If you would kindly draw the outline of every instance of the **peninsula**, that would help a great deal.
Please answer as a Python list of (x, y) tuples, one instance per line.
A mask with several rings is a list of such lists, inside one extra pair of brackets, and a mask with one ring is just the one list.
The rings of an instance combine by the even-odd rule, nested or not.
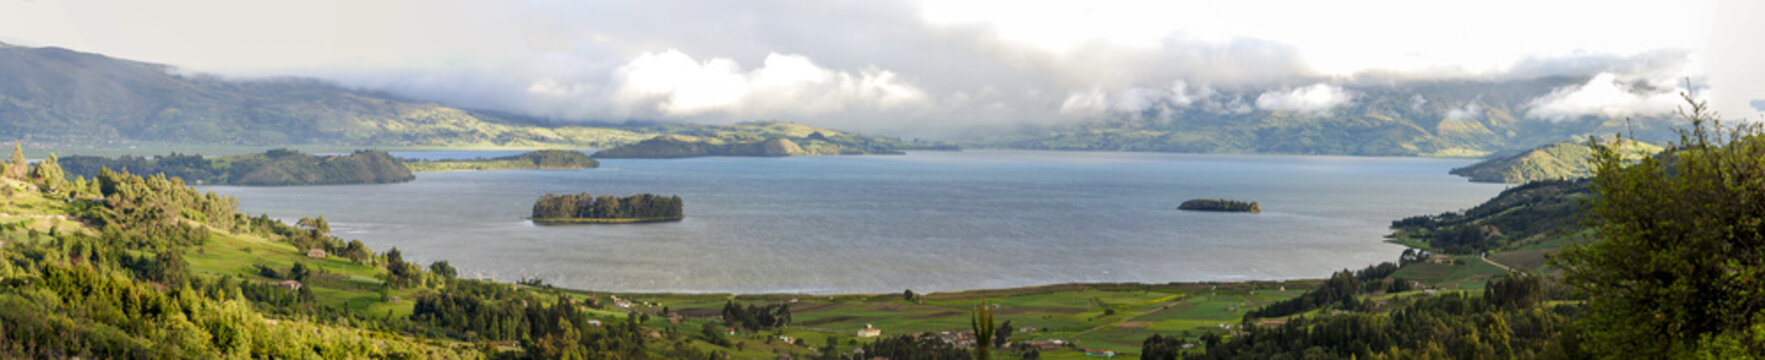
[(581, 152), (565, 150), (539, 150), (531, 152), (509, 156), (490, 158), (426, 161), (402, 159), (406, 167), (415, 172), (480, 171), (507, 170), (568, 170), (600, 167), (598, 161)]
[(90, 156), (71, 156), (58, 160), (68, 177), (96, 178), (104, 168), (146, 176), (161, 175), (180, 178), (192, 184), (216, 184), (260, 186), (320, 185), (393, 183), (411, 181), (414, 177), (404, 164), (384, 151), (370, 150), (357, 151), (346, 155), (314, 155), (288, 149), (273, 149), (261, 154), (250, 154), (208, 158), (200, 155), (172, 153), (168, 155), (148, 157), (128, 156), (113, 158)]

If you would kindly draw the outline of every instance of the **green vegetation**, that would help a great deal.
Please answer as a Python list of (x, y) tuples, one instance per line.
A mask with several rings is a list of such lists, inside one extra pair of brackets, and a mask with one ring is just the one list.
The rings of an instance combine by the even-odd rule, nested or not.
[(317, 156), (286, 149), (274, 149), (261, 154), (239, 155), (213, 158), (177, 153), (149, 158), (144, 157), (124, 156), (113, 159), (88, 156), (71, 156), (61, 161), (69, 176), (94, 177), (105, 168), (145, 175), (162, 175), (200, 184), (223, 184), (257, 186), (356, 184), (389, 183), (411, 181), (414, 177), (404, 164), (382, 151), (357, 151), (349, 155), (329, 156)]
[[(1565, 180), (1583, 178), (1589, 176), (1591, 172), (1590, 158), (1595, 154), (1589, 144), (1581, 142), (1559, 142), (1532, 149), (1510, 156), (1487, 160), (1464, 167), (1452, 169), (1451, 174), (1466, 177), (1475, 182), (1501, 182), (1515, 184), (1546, 180)], [(1622, 144), (1613, 144), (1627, 159), (1636, 160), (1659, 153), (1663, 148), (1655, 145), (1631, 140), (1622, 140)]]
[(1250, 202), (1222, 199), (1193, 199), (1185, 201), (1179, 205), (1178, 209), (1182, 210), (1205, 211), (1230, 212), (1238, 212), (1261, 213), (1260, 203), (1255, 202)]
[(641, 194), (621, 198), (607, 195), (597, 197), (587, 193), (571, 195), (546, 194), (536, 201), (532, 211), (532, 220), (537, 223), (617, 223), (675, 221), (684, 219), (682, 199), (678, 196), (663, 197), (651, 194)]
[(540, 150), (523, 154), (487, 159), (424, 161), (404, 159), (403, 164), (413, 172), (478, 171), (503, 170), (558, 170), (595, 168), (599, 166), (599, 162), (582, 152), (562, 150)]
[(1578, 322), (1575, 335), (1589, 355), (1600, 357), (1681, 358), (1756, 358), (1765, 356), (1765, 295), (1765, 229), (1765, 214), (1757, 207), (1765, 201), (1765, 131), (1755, 122), (1726, 128), (1703, 102), (1684, 95), (1690, 106), (1682, 109), (1693, 125), (1667, 156), (1645, 158), (1636, 164), (1619, 148), (1595, 142), (1593, 189), (1597, 195), (1588, 214), (1596, 242), (1569, 245), (1555, 260), (1563, 269), (1564, 280), (1588, 298), (1586, 316)]
[(653, 130), (669, 134), (601, 151), (593, 155), (598, 158), (674, 158), (716, 156), (772, 156), (895, 154), (902, 154), (902, 150), (920, 149), (933, 150), (956, 150), (955, 146), (944, 144), (908, 142), (892, 139), (864, 136), (782, 122), (754, 122), (725, 126), (707, 125), (658, 127)]
[(1454, 212), (1410, 217), (1392, 222), (1392, 240), (1452, 254), (1474, 254), (1489, 251), (1511, 250), (1572, 236), (1583, 229), (1584, 203), (1590, 200), (1591, 192), (1588, 179), (1536, 181), (1505, 190), (1494, 198), (1462, 213)]

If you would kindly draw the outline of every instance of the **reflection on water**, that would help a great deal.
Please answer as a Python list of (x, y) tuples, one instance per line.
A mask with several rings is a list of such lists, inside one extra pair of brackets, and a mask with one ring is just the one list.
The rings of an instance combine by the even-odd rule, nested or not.
[[(1008, 287), (1068, 282), (1162, 282), (1325, 277), (1330, 271), (1396, 259), (1400, 247), (1380, 242), (1391, 219), (1465, 208), (1491, 197), (1504, 186), (1468, 183), (1445, 172), (1469, 160), (1011, 151), (915, 152), (908, 155), (774, 158), (614, 159), (590, 170), (426, 173), (405, 184), (259, 188), (211, 186), (205, 188), (240, 198), (242, 211), (290, 219), (323, 213), (341, 237), (359, 238), (380, 251), (394, 246), (421, 262), (446, 259), (466, 273), (505, 280), (536, 276), (565, 287), (622, 291), (747, 292), (896, 292)], [(540, 194), (586, 192), (599, 194), (676, 193), (685, 199), (687, 218), (682, 222), (626, 225), (537, 226), (523, 220)], [(1256, 215), (1178, 211), (1177, 203), (1204, 196), (1260, 201), (1265, 212)], [(501, 156), (503, 152), (398, 153), (429, 158)]]

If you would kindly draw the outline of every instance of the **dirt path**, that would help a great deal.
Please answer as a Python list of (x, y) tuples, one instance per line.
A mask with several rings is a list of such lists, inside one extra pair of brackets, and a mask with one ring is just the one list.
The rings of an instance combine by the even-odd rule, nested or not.
[(1508, 266), (1497, 263), (1491, 260), (1485, 256), (1480, 256), (1479, 259), (1506, 272), (1515, 272), (1517, 271)]

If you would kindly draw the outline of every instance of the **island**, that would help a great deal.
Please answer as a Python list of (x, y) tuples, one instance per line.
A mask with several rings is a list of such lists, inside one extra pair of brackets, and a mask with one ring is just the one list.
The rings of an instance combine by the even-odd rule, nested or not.
[(1261, 209), (1259, 203), (1222, 199), (1193, 199), (1184, 202), (1179, 205), (1178, 209), (1182, 210), (1203, 211), (1232, 212), (1239, 212), (1260, 213)]
[(505, 170), (568, 170), (600, 167), (598, 161), (581, 152), (564, 150), (539, 150), (516, 155), (492, 158), (426, 161), (407, 159), (401, 159), (407, 168), (414, 172), (482, 171)]
[(665, 197), (652, 194), (641, 194), (625, 197), (616, 197), (609, 195), (595, 196), (588, 193), (559, 195), (547, 194), (539, 198), (534, 204), (531, 219), (535, 224), (603, 224), (678, 221), (684, 218), (682, 200), (678, 195)]
[(95, 178), (106, 168), (146, 176), (160, 175), (179, 178), (193, 184), (219, 184), (257, 186), (319, 185), (396, 183), (413, 180), (414, 176), (404, 164), (384, 151), (362, 150), (345, 155), (312, 155), (289, 149), (273, 149), (261, 154), (244, 154), (209, 158), (200, 155), (172, 153), (168, 155), (148, 157), (124, 156), (113, 158), (90, 156), (70, 156), (59, 160), (68, 178)]

